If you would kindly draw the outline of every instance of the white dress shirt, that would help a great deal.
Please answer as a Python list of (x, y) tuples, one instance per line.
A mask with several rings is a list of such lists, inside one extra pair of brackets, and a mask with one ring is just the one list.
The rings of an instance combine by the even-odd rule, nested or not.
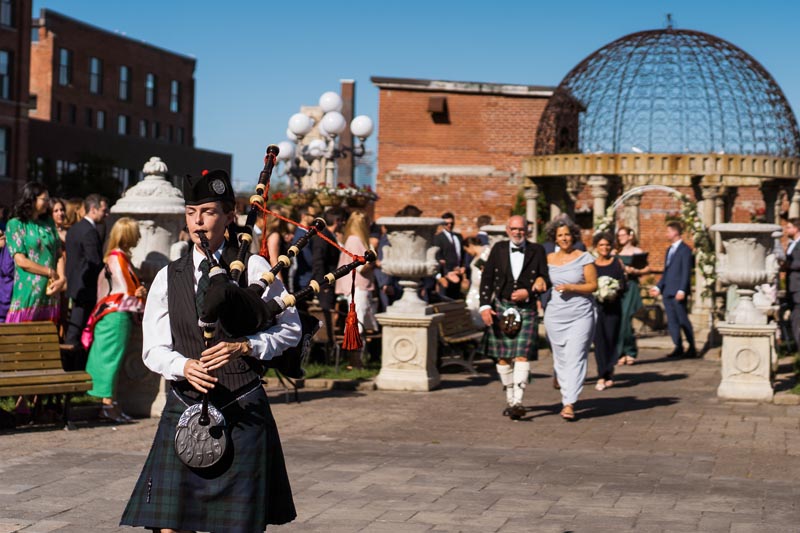
[[(665, 267), (669, 266), (678, 247), (682, 241), (682, 239), (678, 239), (678, 240), (671, 244), (668, 250), (667, 255), (667, 259)], [(660, 294), (660, 290), (656, 285), (654, 287), (656, 294)], [(685, 292), (682, 290), (678, 290), (675, 295), (680, 294), (685, 295)]]
[(461, 262), (461, 250), (460, 241), (456, 235), (450, 232), (445, 229), (443, 231), (445, 235), (454, 247), (458, 261)]
[(682, 239), (680, 239), (671, 244), (671, 245), (668, 251), (667, 256), (667, 261), (665, 266), (666, 266), (670, 265), (675, 253), (677, 250), (678, 246), (682, 243)]
[[(172, 335), (168, 310), (168, 284), (167, 273), (168, 267), (164, 267), (157, 274), (148, 293), (142, 324), (143, 330), (143, 362), (150, 370), (161, 375), (168, 380), (184, 379), (184, 367), (188, 358), (173, 350)], [(252, 356), (264, 360), (269, 360), (281, 354), (286, 349), (297, 345), (301, 336), (301, 326), (297, 310), (293, 307), (287, 309), (278, 317), (276, 325), (257, 334), (246, 337), (252, 345)], [(269, 270), (270, 266), (262, 256), (252, 255), (248, 262), (248, 280), (259, 279), (262, 273)], [(286, 292), (281, 280), (276, 279), (263, 296), (263, 300), (278, 298)], [(192, 253), (194, 268), (194, 283), (195, 289), (202, 274), (199, 268), (200, 262), (206, 257), (193, 246)], [(214, 255), (218, 260), (222, 251), (221, 247)]]
[(798, 241), (800, 241), (800, 236), (797, 236), (799, 237), (791, 241), (787, 249), (786, 254), (787, 257), (791, 255)]
[[(516, 246), (513, 242), (510, 242), (509, 250), (511, 271), (513, 279), (517, 280), (521, 274), (524, 261), (524, 255), (525, 245), (523, 242), (520, 246)], [(521, 249), (523, 253), (512, 251), (516, 248)]]

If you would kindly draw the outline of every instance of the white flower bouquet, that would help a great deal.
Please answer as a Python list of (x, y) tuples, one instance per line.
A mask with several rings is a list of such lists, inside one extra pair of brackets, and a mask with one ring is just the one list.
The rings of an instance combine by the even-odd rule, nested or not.
[(600, 276), (597, 281), (598, 285), (597, 290), (593, 293), (598, 302), (607, 302), (615, 300), (618, 296), (620, 285), (619, 281), (615, 278), (608, 276)]

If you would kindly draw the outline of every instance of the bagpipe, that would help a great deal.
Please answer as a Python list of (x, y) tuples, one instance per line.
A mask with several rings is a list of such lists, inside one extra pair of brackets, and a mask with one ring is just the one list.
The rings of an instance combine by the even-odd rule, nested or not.
[[(268, 210), (269, 184), (279, 150), (277, 146), (271, 144), (266, 151), (264, 167), (259, 176), (256, 192), (249, 198), (250, 208), (243, 228), (238, 234), (239, 247), (236, 260), (231, 262), (228, 271), (216, 260), (204, 232), (197, 232), (201, 247), (210, 266), (209, 281), (198, 323), (203, 332), (205, 349), (212, 347), (219, 328), (223, 338), (240, 338), (255, 334), (275, 325), (279, 316), (287, 307), (291, 307), (318, 294), (323, 287), (335, 285), (336, 280), (377, 259), (373, 251), (367, 250), (362, 257), (354, 255), (323, 236), (325, 221), (317, 217), (309, 228), (284, 218), (307, 231), (285, 254), (278, 257), (274, 266), (255, 280), (248, 279), (248, 287), (242, 287), (238, 281), (245, 270), (256, 224), (259, 214), (281, 216)], [(224, 417), (218, 409), (209, 404), (208, 393), (203, 393), (202, 403), (189, 406), (179, 420), (175, 438), (175, 450), (181, 460), (190, 467), (205, 468), (217, 463), (223, 457), (227, 444)], [(353, 261), (325, 275), (321, 281), (312, 280), (309, 285), (292, 294), (287, 293), (278, 298), (264, 300), (263, 296), (279, 275), (315, 236), (319, 236), (352, 257)], [(317, 319), (301, 311), (301, 343), (268, 361), (262, 361), (264, 368), (274, 368), (281, 374), (293, 379), (303, 378), (302, 357), (304, 346), (320, 327)], [(346, 324), (343, 349), (352, 350), (361, 347), (353, 303)], [(265, 238), (259, 255), (266, 256)]]

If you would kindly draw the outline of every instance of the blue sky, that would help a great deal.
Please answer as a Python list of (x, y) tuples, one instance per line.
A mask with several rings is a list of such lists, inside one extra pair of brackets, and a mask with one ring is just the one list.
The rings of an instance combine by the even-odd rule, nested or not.
[[(228, 3), (203, 0), (139, 0), (132, 2), (101, 0), (34, 0), (34, 15), (45, 7), (114, 32), (197, 58), (195, 139), (198, 147), (233, 153), (233, 177), (240, 181), (256, 183), (266, 145), (284, 140), (288, 118), (303, 105), (315, 105), (321, 92), (338, 89), (340, 79), (356, 80), (356, 112), (371, 115), (377, 124), (378, 90), (370, 83), (370, 76), (381, 76), (544, 85), (556, 85), (578, 62), (598, 48), (628, 33), (664, 27), (666, 13), (673, 14), (674, 26), (711, 33), (737, 45), (761, 62), (779, 83), (796, 113), (800, 106), (800, 71), (798, 65), (800, 2), (768, 0), (752, 1), (622, 0), (524, 1), (360, 1), (341, 2), (248, 0)], [(377, 140), (374, 134), (367, 146), (376, 150)]]

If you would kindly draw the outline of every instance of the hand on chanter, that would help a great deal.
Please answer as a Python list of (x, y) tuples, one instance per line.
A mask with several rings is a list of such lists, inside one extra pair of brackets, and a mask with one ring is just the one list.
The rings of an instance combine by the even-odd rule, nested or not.
[(204, 350), (201, 354), (200, 362), (203, 363), (208, 371), (212, 371), (222, 367), (238, 357), (249, 354), (249, 343), (246, 341), (221, 341), (210, 348)]
[(193, 387), (200, 392), (206, 393), (211, 389), (213, 389), (218, 379), (210, 375), (206, 367), (201, 361), (193, 359), (188, 359), (184, 366), (184, 376)]

